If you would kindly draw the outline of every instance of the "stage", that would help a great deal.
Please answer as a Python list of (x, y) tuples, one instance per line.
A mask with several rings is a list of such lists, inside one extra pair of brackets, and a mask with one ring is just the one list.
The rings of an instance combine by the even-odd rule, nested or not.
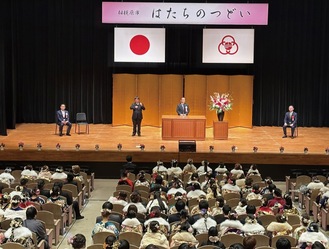
[[(229, 165), (238, 162), (247, 167), (254, 162), (262, 168), (271, 166), (276, 168), (270, 167), (274, 174), (282, 177), (292, 168), (325, 168), (329, 163), (329, 156), (325, 152), (325, 148), (329, 146), (329, 128), (298, 128), (298, 138), (282, 138), (282, 127), (276, 127), (229, 128), (228, 140), (213, 140), (213, 128), (206, 128), (206, 141), (196, 141), (196, 152), (178, 152), (178, 141), (161, 140), (161, 128), (155, 127), (142, 127), (142, 137), (131, 136), (132, 127), (128, 126), (115, 126), (102, 124), (90, 125), (90, 134), (76, 134), (72, 125), (71, 137), (55, 135), (55, 124), (19, 124), (15, 130), (8, 130), (8, 136), (0, 136), (0, 142), (5, 144), (4, 150), (0, 152), (0, 159), (4, 167), (7, 162), (31, 163), (41, 165), (45, 163), (50, 164), (62, 164), (78, 163), (82, 165), (92, 165), (96, 168), (111, 164), (116, 169), (120, 168), (127, 154), (133, 155), (133, 159), (137, 164), (154, 165), (157, 160), (168, 162), (175, 158), (179, 160), (182, 167), (188, 158), (193, 158), (197, 167), (201, 161), (206, 159), (214, 166), (223, 161)], [(18, 148), (18, 142), (24, 142), (24, 147), (21, 152)], [(37, 143), (42, 143), (42, 151), (37, 151)], [(146, 145), (143, 152), (139, 147), (140, 143)], [(117, 150), (118, 143), (122, 143), (122, 151)], [(236, 153), (230, 150), (234, 144), (237, 148)], [(108, 172), (103, 178), (109, 178), (113, 175)], [(58, 143), (62, 146), (59, 151), (55, 150)], [(214, 152), (209, 151), (209, 145), (214, 146)], [(253, 152), (253, 146), (258, 147), (258, 153)], [(78, 152), (75, 147), (76, 143), (81, 146)], [(284, 146), (284, 152), (280, 153), (279, 148)], [(303, 153), (306, 146), (309, 150), (307, 154)], [(165, 145), (165, 151), (160, 150), (161, 145)], [(99, 151), (95, 150), (95, 144), (99, 145)], [(102, 177), (96, 174), (98, 178)]]

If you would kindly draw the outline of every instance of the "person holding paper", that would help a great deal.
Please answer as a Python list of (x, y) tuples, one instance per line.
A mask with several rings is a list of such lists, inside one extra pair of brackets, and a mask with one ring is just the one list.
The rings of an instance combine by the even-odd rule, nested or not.
[(186, 98), (182, 97), (179, 104), (177, 106), (176, 111), (178, 115), (183, 116), (187, 116), (189, 113), (190, 112), (189, 105), (185, 103), (185, 99)]
[(141, 122), (143, 118), (143, 116), (142, 111), (145, 110), (145, 106), (141, 103), (139, 98), (137, 95), (134, 99), (134, 103), (130, 106), (130, 108), (132, 111), (132, 115), (133, 129), (132, 136), (135, 136), (137, 131), (138, 136), (141, 136)]
[(64, 125), (65, 125), (69, 126), (67, 128), (66, 135), (71, 137), (70, 132), (72, 125), (69, 120), (69, 112), (66, 110), (64, 109), (66, 108), (65, 104), (61, 104), (60, 108), (61, 109), (57, 111), (57, 123), (59, 126), (59, 136), (63, 136), (63, 129)]

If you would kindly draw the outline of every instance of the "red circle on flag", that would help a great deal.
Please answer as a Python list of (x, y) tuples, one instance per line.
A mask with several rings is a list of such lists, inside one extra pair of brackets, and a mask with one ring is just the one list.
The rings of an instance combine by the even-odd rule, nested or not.
[(142, 55), (148, 52), (148, 51), (150, 47), (150, 43), (147, 37), (143, 35), (135, 35), (130, 41), (130, 48), (133, 53), (137, 55)]

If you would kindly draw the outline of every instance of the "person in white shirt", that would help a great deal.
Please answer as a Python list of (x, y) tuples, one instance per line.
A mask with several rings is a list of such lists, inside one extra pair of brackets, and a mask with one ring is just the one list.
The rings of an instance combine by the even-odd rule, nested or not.
[(197, 220), (192, 226), (196, 231), (197, 234), (208, 233), (209, 228), (212, 227), (216, 227), (217, 225), (216, 221), (212, 219), (212, 218), (208, 216), (208, 213), (207, 209), (201, 209), (200, 211), (202, 217)]
[(244, 178), (244, 172), (242, 168), (242, 165), (238, 163), (236, 163), (234, 169), (233, 169), (230, 171), (231, 175), (232, 178), (237, 179)]
[(127, 193), (122, 191), (120, 191), (118, 196), (112, 196), (107, 200), (113, 204), (118, 204), (124, 206), (125, 206), (129, 203), (126, 201), (127, 197)]
[(3, 173), (0, 174), (0, 181), (4, 183), (7, 183), (10, 187), (10, 184), (14, 182), (15, 180), (14, 176), (11, 173), (12, 169), (11, 171), (11, 168), (6, 168)]
[(307, 247), (312, 245), (317, 241), (321, 242), (324, 246), (326, 249), (328, 245), (328, 239), (319, 229), (319, 225), (315, 222), (311, 222), (308, 227), (306, 231), (307, 232), (302, 233), (298, 241), (298, 247), (301, 248)]
[(190, 174), (195, 173), (197, 169), (196, 168), (193, 163), (193, 159), (189, 158), (187, 161), (187, 163), (183, 169), (183, 173), (186, 174)]
[(38, 175), (38, 173), (37, 172), (33, 170), (33, 166), (31, 165), (27, 165), (23, 168), (25, 169), (21, 172), (21, 177), (24, 178), (32, 179), (33, 180), (37, 179)]
[(201, 166), (197, 169), (197, 173), (200, 175), (201, 175), (208, 174), (206, 173), (212, 174), (212, 170), (209, 166), (209, 162), (207, 160), (203, 160), (201, 163)]
[(229, 172), (226, 167), (223, 163), (220, 163), (216, 169), (215, 170), (216, 173), (219, 174), (228, 174)]
[(240, 193), (241, 189), (237, 186), (235, 184), (235, 180), (228, 179), (228, 182), (224, 185), (222, 187), (222, 194), (233, 192)]
[(201, 190), (200, 185), (201, 184), (195, 183), (193, 184), (192, 185), (192, 190), (187, 193), (187, 198), (190, 199), (196, 198), (198, 199), (201, 195), (206, 196), (206, 193), (205, 192)]
[(250, 215), (250, 213), (245, 220), (245, 224), (243, 225), (242, 230), (243, 231), (245, 236), (250, 236), (260, 234), (260, 235), (264, 235), (265, 233), (265, 228), (257, 222), (257, 220), (254, 215)]
[(123, 209), (123, 212), (126, 213), (130, 205), (135, 205), (137, 207), (138, 213), (145, 214), (147, 211), (145, 207), (142, 203), (141, 195), (137, 192), (135, 190), (130, 196), (130, 200), (131, 202), (126, 205)]
[(183, 170), (179, 167), (178, 166), (178, 161), (175, 159), (174, 158), (171, 162), (171, 166), (172, 167), (168, 168), (168, 175), (171, 175), (179, 177), (183, 172)]
[(229, 213), (228, 218), (220, 224), (220, 232), (222, 236), (229, 232), (233, 230), (234, 232), (239, 234), (240, 232), (241, 234), (243, 226), (239, 219), (238, 218), (238, 216), (236, 212), (232, 210)]
[(167, 212), (168, 211), (168, 207), (165, 201), (163, 199), (162, 201), (161, 192), (159, 191), (155, 191), (153, 195), (150, 196), (150, 199), (146, 207), (147, 212), (151, 212), (149, 211), (152, 210), (153, 207), (160, 207), (161, 211)]
[(163, 174), (167, 175), (168, 171), (166, 167), (164, 166), (162, 161), (157, 161), (157, 166), (154, 167), (152, 171), (154, 175), (155, 174), (159, 174), (161, 175)]
[(20, 207), (21, 201), (21, 197), (17, 195), (15, 195), (11, 200), (10, 205), (11, 206), (7, 208), (4, 213), (4, 217), (7, 219), (13, 219), (17, 217), (19, 217), (23, 220), (27, 219), (26, 218), (26, 210)]
[(247, 173), (247, 177), (252, 175), (256, 175), (261, 176), (257, 168), (257, 165), (256, 164), (252, 164), (250, 167), (250, 168)]
[(54, 175), (53, 173), (51, 177), (51, 178), (57, 180), (66, 180), (67, 178), (67, 174), (63, 172), (63, 170), (64, 172), (63, 167), (58, 167), (55, 171)]
[(10, 228), (4, 233), (4, 235), (7, 240), (7, 242), (16, 242), (23, 245), (26, 248), (30, 248), (30, 245), (31, 247), (33, 243), (32, 238), (32, 233), (28, 228), (24, 227), (23, 226), (23, 221), (21, 218), (17, 217), (15, 218), (14, 218), (10, 224)]
[(158, 206), (153, 206), (149, 215), (150, 218), (145, 221), (144, 223), (144, 227), (147, 228), (149, 224), (153, 221), (155, 221), (159, 222), (160, 228), (161, 231), (164, 232), (165, 235), (169, 233), (170, 229), (170, 225), (169, 225), (168, 221), (161, 217), (161, 211), (159, 207)]
[(187, 193), (185, 189), (183, 187), (181, 181), (180, 182), (178, 178), (177, 180), (173, 182), (171, 188), (168, 190), (167, 195), (168, 199), (169, 199), (175, 196), (176, 193), (179, 192), (183, 195), (186, 195)]
[(315, 175), (312, 179), (312, 183), (311, 181), (307, 186), (307, 189), (313, 190), (318, 189), (320, 189), (324, 187), (324, 183), (322, 183)]

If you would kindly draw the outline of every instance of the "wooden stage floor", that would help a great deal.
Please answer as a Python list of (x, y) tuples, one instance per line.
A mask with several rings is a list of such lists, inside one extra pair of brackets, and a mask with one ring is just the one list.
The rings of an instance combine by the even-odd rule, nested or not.
[[(8, 136), (0, 136), (0, 143), (5, 143), (5, 150), (0, 152), (0, 161), (22, 160), (67, 161), (124, 161), (125, 155), (130, 154), (137, 155), (133, 160), (144, 162), (160, 160), (167, 161), (179, 157), (183, 162), (192, 153), (178, 153), (178, 141), (161, 140), (161, 128), (153, 127), (142, 127), (142, 136), (131, 137), (131, 126), (116, 126), (101, 124), (90, 124), (90, 134), (76, 134), (72, 125), (71, 137), (66, 136), (60, 137), (54, 133), (55, 124), (18, 124), (16, 130), (8, 130)], [(206, 128), (206, 141), (197, 141), (197, 152), (192, 154), (193, 158), (205, 159), (217, 161), (236, 162), (240, 160), (250, 163), (254, 162), (268, 164), (318, 164), (325, 165), (329, 164), (329, 157), (325, 153), (325, 148), (329, 146), (329, 128), (309, 128), (299, 127), (298, 137), (294, 139), (288, 138), (282, 138), (282, 127), (255, 127), (251, 129), (245, 128), (229, 128), (229, 140), (213, 140), (213, 128)], [(18, 142), (24, 142), (24, 151), (18, 151)], [(42, 143), (42, 151), (37, 151), (36, 146), (38, 142)], [(145, 144), (145, 151), (139, 151), (138, 144)], [(123, 144), (122, 152), (117, 150), (117, 143)], [(239, 149), (234, 153), (230, 152), (233, 144)], [(61, 151), (56, 151), (55, 145), (61, 143)], [(279, 146), (283, 146), (285, 150), (283, 154), (279, 153)], [(209, 152), (209, 145), (214, 145), (214, 153)], [(76, 152), (75, 147), (77, 143), (81, 146), (80, 151)], [(166, 146), (165, 152), (160, 152), (160, 145)], [(258, 153), (253, 153), (253, 146), (258, 146)], [(100, 151), (94, 151), (97, 143), (100, 147)], [(309, 150), (308, 154), (303, 154), (306, 146)]]

